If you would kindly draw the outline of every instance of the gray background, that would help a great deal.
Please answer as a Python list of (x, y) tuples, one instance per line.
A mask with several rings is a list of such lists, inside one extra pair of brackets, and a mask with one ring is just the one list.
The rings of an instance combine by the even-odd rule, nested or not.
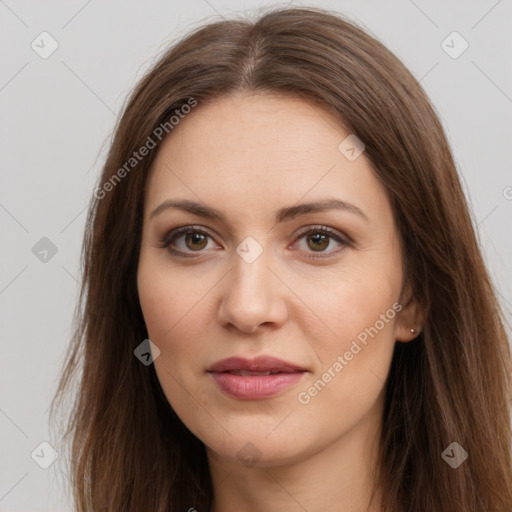
[[(48, 409), (71, 332), (71, 322), (78, 289), (79, 257), (87, 204), (104, 158), (109, 136), (128, 92), (162, 51), (171, 43), (201, 22), (247, 9), (252, 11), (275, 2), (206, 0), (176, 1), (46, 1), (0, 0), (0, 91), (2, 150), (2, 183), (0, 201), (2, 268), (0, 279), (2, 342), (0, 404), (0, 511), (70, 511), (62, 456), (45, 471), (30, 456), (43, 440), (56, 444), (48, 427)], [(511, 0), (453, 1), (398, 0), (386, 1), (316, 1), (315, 5), (347, 13), (390, 48), (420, 80), (437, 109), (449, 138), (470, 204), (484, 254), (510, 323), (512, 304), (512, 244), (511, 240), (512, 198), (511, 146), (512, 82)], [(469, 48), (455, 60), (446, 53), (440, 44), (455, 30), (469, 43)], [(40, 57), (31, 47), (32, 40), (41, 46), (40, 32), (48, 31), (60, 46), (47, 60)], [(51, 240), (58, 252), (45, 255), (31, 250), (44, 236)], [(455, 40), (451, 45), (458, 51), (460, 44)]]

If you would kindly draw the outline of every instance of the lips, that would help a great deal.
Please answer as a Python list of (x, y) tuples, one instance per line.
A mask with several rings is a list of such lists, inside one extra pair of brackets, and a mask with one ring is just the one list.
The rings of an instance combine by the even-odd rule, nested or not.
[(207, 370), (212, 376), (221, 391), (231, 397), (242, 399), (261, 399), (277, 395), (300, 381), (308, 371), (297, 365), (275, 358), (267, 356), (260, 356), (251, 360), (238, 357), (234, 357), (222, 360), (214, 364)]

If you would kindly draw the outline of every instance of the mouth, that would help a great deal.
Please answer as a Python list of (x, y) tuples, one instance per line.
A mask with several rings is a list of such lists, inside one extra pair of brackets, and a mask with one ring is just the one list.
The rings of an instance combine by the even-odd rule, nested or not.
[(275, 358), (267, 356), (260, 356), (251, 360), (238, 357), (229, 358), (219, 361), (208, 368), (207, 372), (211, 375), (221, 391), (232, 398), (253, 400), (271, 397), (283, 392), (300, 381), (308, 371), (301, 366)]

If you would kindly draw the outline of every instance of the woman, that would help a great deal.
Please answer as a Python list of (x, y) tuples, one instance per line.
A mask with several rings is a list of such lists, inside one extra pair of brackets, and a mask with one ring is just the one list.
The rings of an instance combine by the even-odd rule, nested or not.
[(501, 313), (478, 247), (452, 155), (436, 114), (420, 85), (392, 53), (354, 24), (319, 8), (271, 10), (255, 22), (240, 20), (222, 21), (200, 28), (170, 49), (135, 88), (122, 116), (90, 208), (83, 250), (84, 271), (79, 320), (55, 402), (59, 402), (83, 363), (77, 398), (65, 436), (72, 438), (71, 471), (77, 510), (192, 510), (203, 511), (260, 510), (452, 512), (510, 511), (512, 507), (512, 470), (510, 444), (510, 351)]

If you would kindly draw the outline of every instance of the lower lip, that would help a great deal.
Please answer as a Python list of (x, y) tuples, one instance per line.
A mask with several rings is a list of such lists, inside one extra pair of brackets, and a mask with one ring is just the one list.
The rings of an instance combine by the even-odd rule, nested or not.
[(232, 397), (243, 399), (259, 399), (274, 396), (289, 388), (301, 380), (306, 372), (281, 373), (279, 374), (254, 376), (243, 376), (227, 373), (217, 373), (213, 372), (211, 374), (217, 384), (223, 392)]

